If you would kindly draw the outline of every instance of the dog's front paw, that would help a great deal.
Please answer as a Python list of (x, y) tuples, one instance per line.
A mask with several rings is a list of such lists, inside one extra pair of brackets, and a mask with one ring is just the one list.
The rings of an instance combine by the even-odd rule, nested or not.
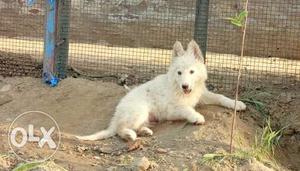
[(190, 122), (196, 125), (204, 124), (205, 122), (204, 116), (200, 114), (196, 114), (192, 115), (192, 116), (189, 120)]
[(246, 110), (246, 105), (241, 101), (237, 101), (236, 107), (237, 111), (241, 111)]
[[(235, 100), (228, 99), (226, 100), (222, 103), (223, 106), (228, 108), (233, 109), (235, 108)], [(246, 105), (241, 101), (237, 101), (236, 107), (237, 111), (241, 111), (246, 109)]]

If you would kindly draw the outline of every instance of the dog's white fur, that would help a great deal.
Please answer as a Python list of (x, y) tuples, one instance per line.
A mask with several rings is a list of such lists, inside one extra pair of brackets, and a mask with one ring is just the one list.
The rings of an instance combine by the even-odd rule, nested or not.
[[(84, 140), (91, 140), (104, 139), (113, 136), (117, 134), (124, 139), (129, 140), (134, 140), (138, 137), (136, 136), (141, 134), (152, 135), (153, 133), (151, 129), (147, 127), (150, 120), (154, 118), (159, 121), (166, 120), (186, 120), (191, 123), (198, 124), (203, 124), (205, 121), (204, 117), (194, 109), (197, 103), (208, 104), (214, 104), (233, 109), (235, 101), (222, 95), (213, 93), (207, 90), (205, 83), (207, 79), (207, 72), (203, 57), (199, 47), (196, 42), (192, 40), (188, 45), (187, 49), (185, 52), (180, 42), (175, 42), (173, 49), (173, 60), (167, 73), (156, 77), (156, 78), (137, 87), (130, 91), (120, 102), (116, 108), (114, 115), (108, 128), (89, 136), (77, 136), (77, 138)], [(245, 110), (246, 106), (243, 102), (239, 101), (237, 103), (237, 110)]]

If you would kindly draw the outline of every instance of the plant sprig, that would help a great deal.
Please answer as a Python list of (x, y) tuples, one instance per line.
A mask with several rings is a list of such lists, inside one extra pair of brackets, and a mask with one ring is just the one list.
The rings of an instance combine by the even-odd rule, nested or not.
[(232, 24), (238, 27), (243, 27), (245, 23), (245, 20), (248, 15), (248, 12), (245, 10), (242, 11), (234, 17), (229, 17), (225, 19), (228, 20), (232, 23), (230, 24)]

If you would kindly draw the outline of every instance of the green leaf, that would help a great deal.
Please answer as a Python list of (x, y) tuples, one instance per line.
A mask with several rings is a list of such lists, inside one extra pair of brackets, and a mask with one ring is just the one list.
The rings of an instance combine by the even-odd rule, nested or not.
[(238, 19), (241, 21), (245, 19), (248, 15), (248, 12), (244, 10), (245, 11), (240, 12), (239, 16), (238, 14)]
[(244, 10), (242, 11), (237, 15), (234, 17), (224, 18), (230, 21), (231, 23), (232, 24), (238, 27), (242, 27), (244, 24), (245, 20), (248, 15), (248, 12)]
[(232, 20), (231, 23), (232, 24), (239, 27), (242, 27), (242, 23), (240, 21), (236, 20)]

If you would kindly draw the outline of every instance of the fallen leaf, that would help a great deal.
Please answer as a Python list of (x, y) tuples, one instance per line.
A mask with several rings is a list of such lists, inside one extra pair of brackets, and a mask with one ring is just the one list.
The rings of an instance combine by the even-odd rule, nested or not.
[(127, 150), (128, 152), (143, 148), (143, 141), (140, 139), (135, 140), (137, 141), (129, 142), (127, 144), (127, 148), (128, 146)]

